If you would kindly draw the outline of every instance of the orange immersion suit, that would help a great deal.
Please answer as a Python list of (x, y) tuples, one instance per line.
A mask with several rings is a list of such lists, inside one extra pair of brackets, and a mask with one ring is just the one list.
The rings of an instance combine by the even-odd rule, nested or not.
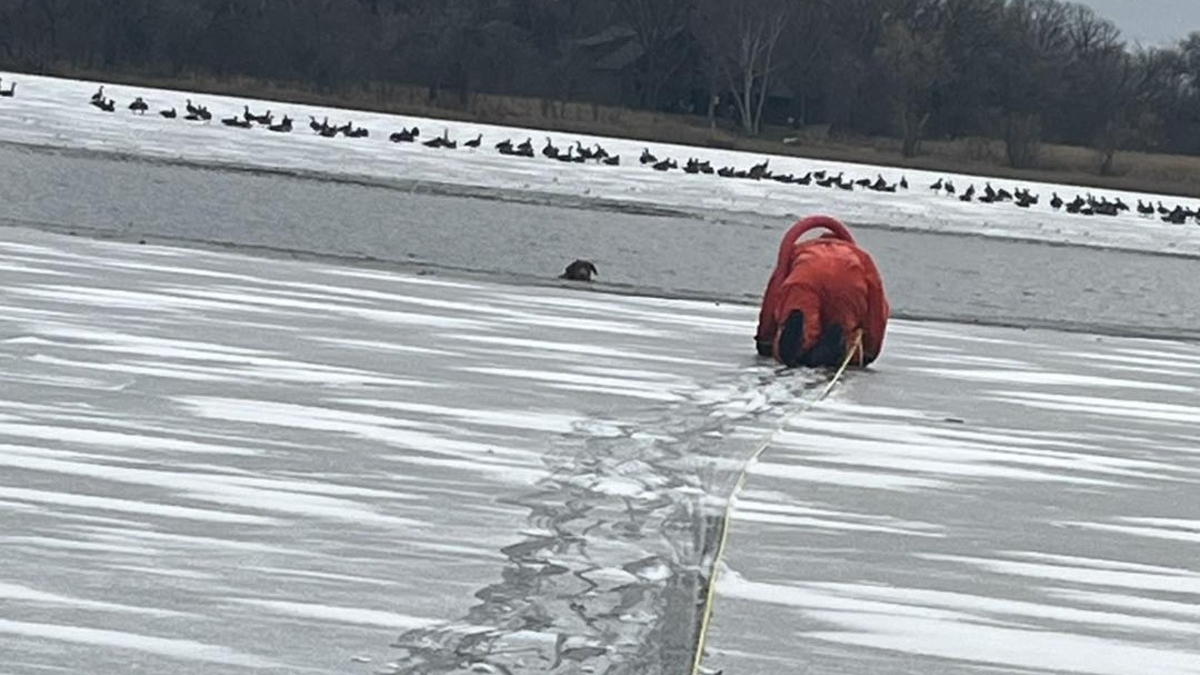
[[(861, 352), (855, 354), (854, 362), (867, 366), (880, 355), (890, 311), (880, 274), (871, 256), (859, 247), (844, 225), (830, 216), (812, 216), (796, 222), (781, 241), (776, 267), (769, 280), (760, 313), (756, 338), (758, 354), (772, 357), (786, 366), (831, 367), (840, 365), (855, 344), (855, 331), (862, 330)], [(829, 230), (820, 237), (797, 243), (801, 235), (816, 229)]]

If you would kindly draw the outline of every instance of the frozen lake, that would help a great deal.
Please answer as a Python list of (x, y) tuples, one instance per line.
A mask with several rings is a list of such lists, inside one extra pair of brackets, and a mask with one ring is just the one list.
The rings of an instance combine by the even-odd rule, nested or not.
[(1189, 344), (929, 324), (905, 327), (879, 371), (855, 378), (839, 392), (839, 400), (788, 420), (750, 476), (749, 487), (737, 504), (725, 574), (721, 577), (708, 665), (741, 675), (804, 673), (934, 674), (1059, 672), (1114, 675), (1200, 673), (1200, 500), (1197, 495), (1200, 352)]
[[(392, 115), (125, 86), (106, 86), (105, 95), (118, 101), (117, 113), (103, 113), (87, 104), (100, 83), (0, 73), (0, 77), (21, 82), (20, 95), (0, 106), (0, 140), (39, 146), (93, 150), (169, 161), (200, 162), (216, 166), (338, 176), (346, 180), (458, 192), (520, 192), (523, 199), (550, 202), (603, 202), (638, 208), (698, 214), (753, 214), (781, 220), (816, 211), (832, 212), (851, 222), (875, 224), (891, 228), (1112, 247), (1195, 256), (1200, 254), (1200, 229), (1193, 220), (1177, 227), (1130, 211), (1113, 218), (1072, 215), (1048, 205), (1054, 192), (1069, 201), (1076, 196), (1123, 200), (1131, 208), (1141, 199), (1197, 209), (1200, 200), (995, 179), (991, 184), (998, 189), (1028, 188), (1040, 196), (1039, 204), (1026, 210), (1005, 204), (966, 203), (928, 188), (938, 180), (949, 179), (961, 189), (972, 183), (982, 192), (987, 180), (974, 177), (728, 151)], [(781, 175), (823, 171), (850, 179), (884, 180), (895, 185), (905, 176), (912, 188), (894, 193), (833, 189), (657, 171), (636, 162), (643, 149), (683, 165), (690, 156), (744, 171), (766, 159), (772, 172)], [(564, 150), (578, 142), (587, 147), (599, 144), (622, 159), (621, 167), (567, 164), (541, 158), (501, 157), (492, 146), (506, 139), (518, 144), (528, 138), (539, 151), (549, 141)], [(277, 119), (286, 113), (298, 122), (292, 134), (223, 127), (219, 119), (241, 115), (246, 104), (257, 114), (270, 109)], [(481, 149), (442, 150), (389, 142), (388, 134), (413, 125), (423, 129), (422, 140), (444, 133), (461, 142), (483, 135)], [(187, 99), (210, 107), (214, 118), (209, 124), (163, 119), (154, 113), (138, 117), (124, 108), (136, 96), (143, 96), (153, 111), (174, 107), (182, 112)], [(322, 138), (307, 128), (310, 117), (369, 129), (369, 138)]]
[[(699, 522), (693, 505), (728, 483), (728, 468), (712, 471), (711, 460), (733, 462), (793, 389), (804, 389), (802, 377), (775, 379), (744, 350), (747, 308), (447, 281), (383, 272), (168, 248), (127, 246), (10, 229), (0, 238), (0, 465), (0, 599), (0, 652), (7, 672), (30, 673), (86, 665), (91, 672), (346, 672), (355, 656), (385, 664), (398, 632), (466, 616), (476, 591), (494, 585), (487, 627), (513, 633), (541, 614), (563, 620), (570, 614), (552, 591), (559, 572), (529, 572), (538, 565), (594, 577), (595, 587), (579, 599), (598, 618), (618, 605), (630, 616), (604, 628), (547, 624), (595, 644), (622, 628), (635, 649), (669, 606), (687, 606), (700, 554), (679, 547)], [(678, 616), (679, 636), (653, 642), (689, 650), (687, 615)], [(636, 601), (608, 588), (645, 585)], [(590, 545), (571, 551), (583, 529)]]
[[(1119, 337), (1117, 333), (1193, 338), (1200, 332), (1200, 293), (1193, 282), (1199, 230), (1124, 215), (1110, 221), (954, 201), (919, 188), (937, 177), (909, 172), (914, 191), (889, 196), (654, 172), (643, 166), (581, 166), (388, 144), (377, 132), (411, 124), (473, 137), (475, 126), (252, 102), (252, 108), (351, 118), (375, 131), (372, 139), (335, 140), (99, 113), (85, 104), (96, 84), (20, 76), (22, 97), (0, 106), (0, 371), (0, 671), (21, 675), (60, 671), (186, 673), (685, 673), (690, 662), (699, 589), (711, 571), (712, 519), (753, 447), (770, 442), (738, 503), (720, 581), (706, 666), (730, 673), (1200, 673), (1196, 422), (1200, 359), (1194, 343)], [(942, 321), (894, 321), (882, 360), (805, 413), (817, 376), (778, 373), (750, 352), (757, 297), (790, 217), (814, 209), (845, 217), (880, 261), (896, 308), (904, 315)], [(548, 279), (576, 255), (597, 261), (604, 293), (585, 293)], [(203, 96), (219, 117), (240, 111), (242, 101)], [(149, 92), (151, 106), (182, 105), (183, 92)], [(644, 144), (583, 137), (632, 157)], [(693, 152), (744, 167), (759, 159), (737, 153)], [(776, 171), (811, 170), (805, 159), (771, 158)], [(969, 326), (967, 322), (1054, 327), (1078, 332)], [(541, 132), (479, 127), (502, 138)]]
[(739, 672), (912, 672), (1023, 672), (1041, 662), (1061, 672), (1124, 673), (1128, 664), (1161, 664), (1156, 673), (1196, 673), (1196, 479), (1200, 466), (1194, 447), (1200, 360), (1190, 344), (896, 321), (884, 358), (873, 372), (853, 375), (829, 402), (798, 417), (786, 417), (812, 390), (749, 357), (743, 338), (753, 325), (753, 308), (447, 280), (303, 262), (260, 263), (240, 255), (101, 242), (9, 228), (0, 247), (4, 408), (0, 410), (3, 613), (0, 642), (9, 672), (32, 673), (87, 664), (94, 672), (341, 672), (423, 664), (432, 672), (458, 672), (463, 655), (523, 672), (682, 672), (707, 534), (700, 504), (728, 493), (731, 474), (758, 441), (784, 422), (738, 507), (710, 648), (711, 662)]

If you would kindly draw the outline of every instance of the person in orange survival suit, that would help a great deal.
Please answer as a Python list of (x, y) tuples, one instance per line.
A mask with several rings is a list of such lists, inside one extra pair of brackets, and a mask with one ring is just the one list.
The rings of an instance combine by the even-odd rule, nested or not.
[[(890, 311), (880, 274), (871, 256), (857, 245), (852, 235), (842, 223), (828, 216), (813, 216), (801, 220), (791, 227), (781, 242), (776, 266), (769, 280), (760, 313), (756, 339), (758, 354), (772, 357), (788, 367), (835, 367), (841, 364), (851, 349), (855, 349), (856, 331), (862, 330), (861, 350), (855, 355), (855, 361), (864, 366), (873, 362), (880, 354)], [(819, 237), (797, 243), (801, 236), (816, 229), (828, 230)]]

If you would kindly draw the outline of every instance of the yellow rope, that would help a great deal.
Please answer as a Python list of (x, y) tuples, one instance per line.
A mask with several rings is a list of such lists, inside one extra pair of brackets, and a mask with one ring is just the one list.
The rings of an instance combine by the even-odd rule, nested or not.
[[(725, 506), (721, 523), (721, 537), (713, 561), (712, 573), (710, 574), (693, 663), (690, 675), (699, 675), (707, 640), (708, 631), (711, 623), (718, 570), (725, 553), (735, 499), (745, 485), (750, 468), (762, 455), (769, 446), (778, 430), (773, 430), (757, 447), (739, 473), (738, 479)], [(821, 393), (802, 407), (798, 414), (806, 412), (819, 402), (825, 399), (840, 380), (857, 354), (861, 365), (864, 360), (862, 341), (863, 337), (862, 330), (858, 329), (855, 334), (855, 338), (842, 363)]]

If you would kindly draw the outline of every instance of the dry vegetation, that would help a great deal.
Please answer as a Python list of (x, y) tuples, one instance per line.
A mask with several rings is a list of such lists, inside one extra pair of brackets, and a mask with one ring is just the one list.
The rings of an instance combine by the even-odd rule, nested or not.
[(917, 157), (902, 158), (899, 138), (831, 138), (826, 126), (800, 130), (766, 128), (760, 137), (745, 137), (723, 128), (711, 129), (706, 119), (696, 117), (662, 114), (583, 103), (483, 94), (474, 95), (464, 104), (457, 100), (432, 104), (425, 88), (391, 84), (375, 84), (335, 91), (291, 83), (276, 83), (251, 78), (169, 77), (131, 73), (117, 75), (71, 68), (57, 68), (55, 75), (120, 84), (154, 87), (409, 115), (589, 134), (802, 157), (1014, 179), (1200, 198), (1200, 157), (1132, 152), (1118, 153), (1115, 175), (1099, 176), (1101, 157), (1095, 149), (1047, 144), (1040, 147), (1036, 169), (1012, 169), (1005, 164), (1002, 141), (978, 138), (923, 142)]

